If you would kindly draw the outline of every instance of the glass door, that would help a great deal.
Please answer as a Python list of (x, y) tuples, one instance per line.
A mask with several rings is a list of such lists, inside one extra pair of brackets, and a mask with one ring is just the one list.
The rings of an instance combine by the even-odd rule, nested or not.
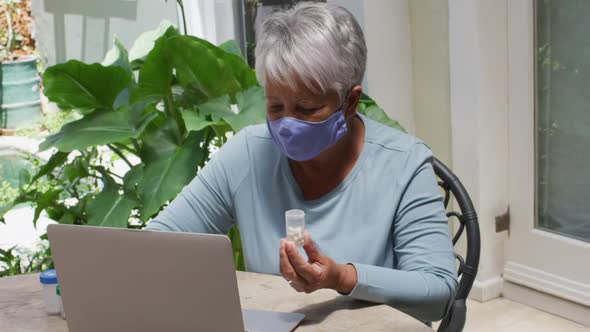
[(590, 39), (590, 0), (527, 0), (523, 1), (508, 1), (509, 15), (509, 134), (510, 162), (509, 198), (511, 209), (511, 231), (507, 246), (504, 279), (584, 306), (590, 306)]
[(590, 29), (590, 4), (587, 0), (553, 1), (535, 1), (534, 27), (535, 31), (535, 79), (536, 213), (536, 228), (585, 241), (590, 241), (590, 144), (590, 39), (588, 33)]

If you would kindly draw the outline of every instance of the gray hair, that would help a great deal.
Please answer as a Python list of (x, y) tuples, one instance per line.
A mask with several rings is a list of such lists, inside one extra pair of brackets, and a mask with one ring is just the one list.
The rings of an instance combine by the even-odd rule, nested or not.
[(363, 33), (358, 23), (349, 11), (335, 4), (325, 3), (303, 2), (286, 11), (275, 13), (265, 20), (258, 32), (255, 52), (256, 62), (255, 68), (258, 81), (265, 87), (267, 81), (296, 89), (299, 81), (311, 90), (319, 89), (325, 94), (329, 91), (337, 92), (341, 101), (348, 89), (361, 84), (366, 66), (367, 51)]

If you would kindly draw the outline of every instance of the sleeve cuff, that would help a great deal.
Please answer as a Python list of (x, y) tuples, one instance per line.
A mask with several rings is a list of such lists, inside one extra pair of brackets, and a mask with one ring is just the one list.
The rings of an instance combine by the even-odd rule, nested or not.
[(347, 264), (350, 264), (354, 266), (357, 274), (357, 283), (349, 294), (338, 292), (342, 295), (351, 297), (356, 298), (361, 298), (360, 294), (366, 293), (367, 286), (368, 280), (367, 274), (367, 270), (364, 264), (354, 263), (351, 262)]

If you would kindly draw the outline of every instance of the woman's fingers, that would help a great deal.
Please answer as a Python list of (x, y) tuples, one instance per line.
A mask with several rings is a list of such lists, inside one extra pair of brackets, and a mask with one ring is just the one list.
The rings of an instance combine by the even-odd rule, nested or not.
[(306, 286), (299, 284), (301, 283), (295, 282), (289, 282), (290, 286), (294, 289), (299, 292), (308, 292), (305, 290), (307, 290)]
[(298, 290), (296, 287), (302, 289), (303, 286), (305, 286), (305, 282), (296, 272), (290, 261), (285, 247), (286, 241), (282, 240), (281, 241), (279, 256), (279, 260), (280, 259), (279, 263), (281, 275), (291, 284), (291, 286)]
[(323, 288), (334, 288), (338, 283), (339, 277), (338, 266), (329, 257), (322, 255), (312, 241), (307, 233), (305, 239), (304, 249), (310, 261), (305, 261), (298, 251), (295, 245), (285, 239), (281, 239), (280, 246), (280, 271), (283, 277), (290, 283), (291, 287), (300, 292), (310, 293)]
[(319, 287), (322, 281), (322, 273), (323, 271), (319, 265), (315, 264), (311, 264), (305, 261), (298, 252), (295, 246), (291, 243), (285, 242), (283, 246), (288, 257), (291, 266), (296, 274), (304, 279), (309, 285)]
[(309, 232), (305, 231), (304, 236), (304, 243), (303, 247), (308, 257), (310, 263), (312, 263), (316, 261), (322, 261), (322, 256), (312, 240), (311, 239)]

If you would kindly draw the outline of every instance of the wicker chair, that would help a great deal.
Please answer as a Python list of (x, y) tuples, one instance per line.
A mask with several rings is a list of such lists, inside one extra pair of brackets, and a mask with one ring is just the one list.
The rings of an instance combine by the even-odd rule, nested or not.
[(464, 327), (466, 319), (466, 299), (471, 289), (477, 273), (480, 254), (480, 237), (477, 213), (467, 192), (455, 174), (454, 174), (441, 162), (437, 159), (433, 157), (433, 165), (434, 171), (439, 179), (439, 185), (444, 191), (444, 205), (447, 211), (451, 196), (453, 196), (461, 212), (451, 211), (446, 213), (449, 221), (457, 219), (460, 224), (458, 229), (453, 238), (453, 245), (455, 245), (463, 233), (466, 232), (467, 247), (467, 251), (465, 260), (461, 255), (455, 254), (459, 263), (458, 274), (460, 279), (457, 293), (449, 311), (439, 325), (438, 332), (455, 332), (462, 331)]

